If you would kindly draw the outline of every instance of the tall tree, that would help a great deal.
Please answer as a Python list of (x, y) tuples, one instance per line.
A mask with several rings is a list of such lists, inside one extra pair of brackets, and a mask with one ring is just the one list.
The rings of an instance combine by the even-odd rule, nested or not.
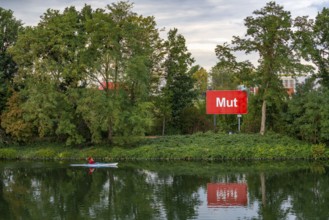
[(320, 83), (325, 87), (329, 88), (329, 25), (328, 27), (329, 19), (329, 9), (324, 7), (320, 13), (316, 16), (315, 23), (313, 19), (309, 19), (306, 16), (297, 18), (295, 23), (298, 28), (298, 41), (301, 53), (306, 59), (310, 59), (317, 66), (318, 72), (315, 76), (320, 79)]
[(212, 89), (236, 89), (240, 85), (251, 86), (255, 86), (254, 66), (248, 61), (238, 62), (233, 54), (231, 46), (226, 43), (222, 45), (216, 45), (215, 51), (218, 61), (211, 71), (211, 85)]
[(182, 34), (178, 34), (178, 29), (173, 29), (168, 32), (168, 38), (165, 43), (166, 53), (166, 58), (164, 63), (165, 75), (166, 84), (163, 90), (165, 99), (170, 100), (171, 106), (171, 116), (173, 120), (172, 122), (173, 128), (179, 130), (181, 125), (180, 122), (180, 115), (183, 109), (191, 105), (197, 94), (194, 87), (193, 71), (189, 71), (191, 66), (194, 62), (191, 53), (187, 50), (185, 39)]
[(259, 94), (262, 100), (262, 114), (260, 130), (260, 134), (264, 134), (266, 130), (266, 125), (267, 111), (268, 107), (282, 101), (285, 95), (280, 78), (279, 79), (280, 74), (295, 74), (301, 72), (306, 71), (305, 66), (301, 64), (299, 54), (294, 49), (294, 33), (292, 29), (292, 21), (290, 12), (284, 10), (282, 6), (278, 5), (274, 2), (268, 2), (264, 8), (253, 12), (254, 16), (247, 17), (245, 20), (245, 25), (247, 29), (247, 32), (244, 38), (235, 36), (233, 42), (235, 51), (241, 50), (247, 53), (257, 52), (259, 56), (259, 65), (257, 73), (260, 84), (259, 85)]
[(6, 104), (6, 110), (2, 112), (1, 119), (1, 127), (4, 128), (5, 132), (9, 135), (10, 135), (12, 141), (21, 143), (24, 142), (28, 141), (34, 134), (33, 129), (33, 125), (24, 119), (24, 112), (21, 106), (23, 102), (22, 100), (23, 98), (20, 93), (16, 92), (13, 93), (13, 94), (8, 100)]
[[(208, 85), (208, 75), (207, 71), (203, 68), (197, 65), (191, 69), (191, 72), (193, 72), (193, 77), (195, 81), (195, 87), (197, 91), (199, 96), (203, 96), (205, 93), (207, 89)], [(195, 70), (192, 69), (196, 68), (195, 69)]]
[[(40, 128), (45, 128), (45, 133), (39, 132), (39, 135), (47, 134), (52, 135), (63, 135), (67, 137), (67, 143), (82, 142), (81, 127), (89, 130), (92, 141), (97, 142), (101, 141), (106, 131), (108, 140), (112, 141), (113, 135), (139, 135), (144, 133), (151, 123), (149, 95), (152, 87), (153, 79), (153, 67), (159, 64), (155, 61), (160, 58), (156, 47), (160, 41), (154, 18), (140, 16), (132, 11), (132, 4), (125, 2), (120, 2), (107, 6), (106, 10), (100, 9), (93, 10), (87, 5), (79, 12), (73, 7), (66, 8), (63, 12), (49, 9), (44, 15), (40, 23), (35, 27), (26, 29), (11, 52), (21, 67), (19, 81), (25, 85), (24, 91), (27, 98), (23, 106), (30, 115), (29, 119)], [(43, 117), (30, 110), (38, 106), (48, 110), (42, 112)], [(47, 82), (50, 89), (43, 89), (46, 84), (42, 82)], [(97, 90), (98, 86), (102, 86), (102, 91)]]
[(14, 76), (17, 72), (17, 64), (13, 61), (12, 56), (8, 53), (8, 49), (14, 45), (17, 39), (18, 33), (22, 29), (22, 25), (21, 21), (16, 19), (13, 15), (13, 12), (10, 10), (6, 10), (0, 7), (0, 114), (4, 110), (5, 104), (10, 95), (9, 89), (12, 85), (12, 81)]
[[(62, 13), (60, 11), (49, 9), (44, 14), (36, 27), (27, 27), (24, 32), (20, 35), (15, 46), (10, 51), (16, 62), (20, 65), (19, 74), (16, 79), (17, 84), (23, 85), (21, 91), (26, 98), (21, 106), (25, 112), (25, 119), (37, 128), (39, 136), (55, 136), (63, 138), (67, 144), (76, 143), (81, 143), (84, 139), (79, 133), (79, 127), (81, 123), (81, 117), (75, 113), (76, 105), (76, 97), (73, 97), (71, 91), (86, 86), (86, 59), (84, 55), (87, 42), (85, 27), (85, 21), (90, 17), (91, 13), (90, 7), (87, 6), (80, 12), (73, 7), (66, 8)], [(39, 112), (34, 110), (39, 108)]]
[[(158, 59), (157, 46), (160, 41), (157, 29), (155, 28), (156, 24), (153, 17), (146, 17), (140, 16), (132, 11), (133, 4), (126, 2), (118, 2), (107, 6), (107, 10), (97, 10), (93, 19), (89, 21), (87, 30), (90, 37), (88, 48), (89, 53), (93, 54), (92, 61), (88, 70), (88, 76), (90, 80), (102, 85), (105, 94), (104, 105), (108, 106), (107, 111), (103, 112), (103, 118), (107, 124), (107, 136), (109, 141), (111, 141), (115, 133), (121, 135), (142, 134), (149, 125), (151, 117), (148, 113), (150, 106), (149, 98), (155, 75), (153, 67), (157, 64), (156, 60)], [(87, 118), (88, 112), (85, 115)]]
[(329, 131), (329, 92), (328, 88), (324, 87), (320, 87), (315, 90), (315, 79), (308, 79), (305, 83), (298, 86), (297, 89), (297, 93), (294, 95), (292, 97), (288, 104), (288, 108), (286, 113), (284, 114), (286, 123), (285, 129), (286, 133), (294, 137), (313, 143), (329, 143), (329, 139), (327, 134)]

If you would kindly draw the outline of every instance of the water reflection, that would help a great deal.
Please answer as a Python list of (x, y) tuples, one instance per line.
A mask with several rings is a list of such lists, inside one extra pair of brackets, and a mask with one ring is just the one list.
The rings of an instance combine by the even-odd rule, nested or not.
[(247, 198), (247, 184), (243, 183), (208, 183), (207, 186), (207, 201), (208, 207), (217, 207), (238, 206), (247, 206), (248, 201)]
[(89, 168), (77, 167), (71, 167), (65, 163), (46, 163), (0, 162), (0, 211), (2, 219), (144, 219), (287, 219), (291, 218), (304, 219), (326, 219), (329, 200), (329, 181), (328, 164), (289, 163), (189, 163), (185, 162), (169, 163), (154, 162), (150, 163), (121, 163), (117, 169), (106, 168), (96, 169), (89, 176)]

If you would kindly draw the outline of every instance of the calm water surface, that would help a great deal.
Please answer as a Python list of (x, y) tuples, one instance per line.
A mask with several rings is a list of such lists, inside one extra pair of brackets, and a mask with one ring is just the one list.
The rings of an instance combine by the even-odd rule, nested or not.
[(0, 219), (139, 219), (143, 220), (154, 219), (301, 219), (329, 219), (329, 167), (327, 163), (286, 162), (218, 163), (184, 162), (121, 162), (117, 168), (100, 168), (93, 170), (81, 167), (70, 167), (70, 162), (12, 162), (0, 161)]

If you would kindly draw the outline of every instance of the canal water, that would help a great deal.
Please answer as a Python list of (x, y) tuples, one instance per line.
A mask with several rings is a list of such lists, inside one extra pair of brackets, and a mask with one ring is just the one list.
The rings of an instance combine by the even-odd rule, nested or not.
[(119, 162), (118, 168), (103, 168), (91, 169), (83, 167), (71, 167), (69, 162), (52, 162), (0, 161), (0, 219), (138, 219), (142, 220), (155, 219), (221, 219), (225, 220), (234, 219), (329, 219), (329, 166), (327, 162), (305, 162), (300, 161), (286, 162), (224, 162), (220, 163), (172, 161), (166, 162)]

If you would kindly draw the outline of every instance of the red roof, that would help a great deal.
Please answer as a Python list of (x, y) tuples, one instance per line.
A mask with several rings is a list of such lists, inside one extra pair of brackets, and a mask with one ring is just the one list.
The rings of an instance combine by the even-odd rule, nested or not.
[[(103, 90), (107, 89), (111, 90), (115, 89), (115, 84), (112, 82), (106, 82), (108, 83), (104, 82), (101, 82), (101, 83), (98, 88), (99, 90)], [(116, 88), (118, 88), (118, 85), (116, 85)]]

